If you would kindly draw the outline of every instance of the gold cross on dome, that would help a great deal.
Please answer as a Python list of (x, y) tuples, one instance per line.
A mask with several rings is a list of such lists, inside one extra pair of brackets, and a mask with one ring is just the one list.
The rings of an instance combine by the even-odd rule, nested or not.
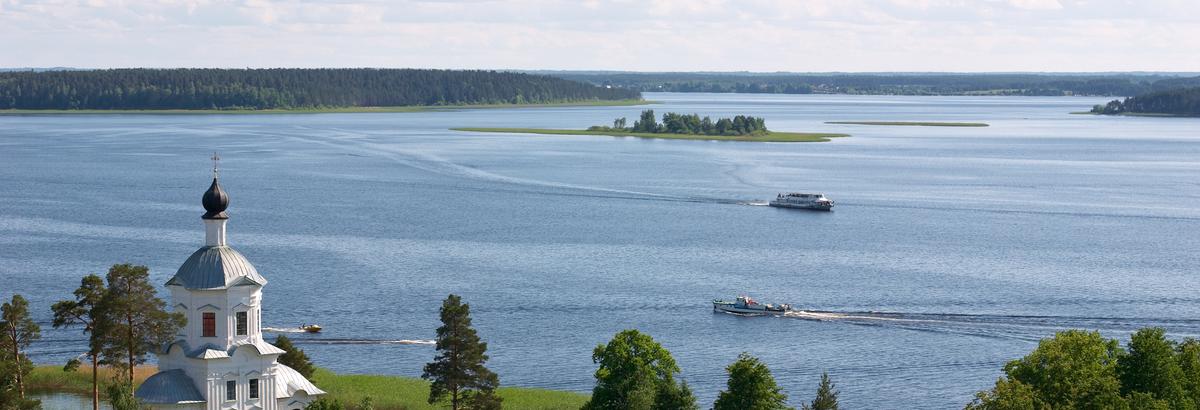
[(214, 151), (213, 155), (211, 158), (213, 162), (213, 174), (215, 180), (219, 175), (218, 164), (218, 163), (220, 159), (219, 155)]

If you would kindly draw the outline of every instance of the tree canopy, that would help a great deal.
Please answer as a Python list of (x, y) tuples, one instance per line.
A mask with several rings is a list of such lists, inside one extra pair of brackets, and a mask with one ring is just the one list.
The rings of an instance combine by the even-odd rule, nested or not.
[(178, 330), (186, 324), (186, 317), (180, 312), (167, 313), (164, 300), (157, 297), (154, 286), (148, 281), (149, 271), (147, 267), (128, 264), (112, 265), (106, 276), (107, 289), (98, 306), (105, 319), (98, 321), (94, 332), (101, 336), (102, 357), (111, 365), (125, 364), (120, 368), (127, 376), (128, 385), (133, 386), (133, 370), (135, 366), (144, 362), (148, 354), (155, 352), (173, 340)]
[(30, 317), (27, 300), (19, 294), (14, 294), (9, 302), (5, 302), (0, 308), (0, 378), (0, 407), (20, 409), (39, 407), (38, 401), (25, 398), (24, 379), (32, 369), (32, 365), (24, 351), (33, 341), (40, 338), (40, 328)]
[(616, 334), (608, 344), (600, 344), (593, 350), (593, 361), (600, 366), (595, 373), (596, 383), (591, 397), (584, 407), (585, 410), (614, 409), (648, 410), (680, 410), (697, 408), (695, 400), (686, 384), (675, 382), (674, 377), (680, 370), (670, 353), (648, 335), (629, 329)]
[(440, 315), (443, 325), (437, 329), (436, 349), (438, 353), (433, 362), (425, 365), (422, 378), (431, 381), (428, 403), (432, 404), (449, 398), (452, 409), (475, 409), (479, 410), (500, 408), (501, 399), (495, 395), (495, 390), (499, 385), (498, 376), (485, 367), (487, 344), (482, 342), (471, 325), (469, 305), (462, 303), (459, 296), (451, 294), (445, 299), (441, 308)]
[(474, 70), (386, 69), (151, 69), (128, 69), (0, 72), (0, 109), (273, 109), (337, 107), (372, 107), (432, 105), (549, 103), (605, 100), (641, 99), (640, 93), (632, 90), (606, 88), (554, 77), (507, 72)]
[(786, 403), (787, 397), (776, 383), (770, 371), (764, 363), (747, 353), (741, 353), (736, 360), (725, 369), (729, 375), (726, 390), (720, 392), (712, 409), (716, 410), (792, 410)]
[(278, 335), (273, 345), (286, 352), (277, 358), (278, 363), (285, 365), (295, 370), (303, 376), (310, 379), (315, 371), (315, 366), (304, 351), (294, 346), (289, 338), (284, 335)]
[(1200, 86), (1191, 88), (1181, 88), (1152, 92), (1131, 97), (1120, 100), (1113, 100), (1106, 104), (1093, 106), (1092, 113), (1113, 115), (1129, 113), (1134, 114), (1160, 114), (1195, 117), (1200, 115)]
[(618, 118), (613, 121), (614, 127), (602, 126), (593, 126), (588, 129), (592, 131), (625, 131), (639, 133), (665, 133), (676, 134), (740, 136), (747, 135), (762, 135), (769, 132), (765, 125), (765, 119), (758, 117), (740, 115), (730, 118), (720, 118), (715, 121), (707, 116), (702, 118), (697, 114), (681, 114), (670, 112), (663, 115), (662, 123), (658, 122), (653, 110), (643, 110), (631, 128), (625, 128), (626, 118)]
[(87, 355), (91, 362), (92, 378), (92, 401), (94, 410), (99, 410), (99, 397), (98, 374), (99, 360), (103, 346), (102, 339), (95, 331), (97, 325), (101, 320), (105, 320), (104, 313), (100, 310), (100, 305), (107, 291), (103, 279), (97, 275), (93, 274), (84, 277), (81, 281), (80, 287), (74, 291), (74, 299), (59, 301), (52, 305), (52, 310), (54, 314), (52, 325), (56, 328), (80, 325), (84, 333), (88, 335), (89, 347)]
[(1101, 337), (1099, 333), (1071, 330), (1057, 333), (1054, 337), (1042, 340), (1032, 353), (1005, 366), (1005, 377), (1000, 378), (991, 390), (979, 392), (967, 409), (984, 410), (1074, 408), (1138, 409), (1195, 409), (1200, 392), (1200, 344), (1196, 339), (1185, 339), (1181, 344), (1168, 340), (1162, 328), (1145, 328), (1134, 333), (1125, 349), (1121, 348), (1117, 341)]

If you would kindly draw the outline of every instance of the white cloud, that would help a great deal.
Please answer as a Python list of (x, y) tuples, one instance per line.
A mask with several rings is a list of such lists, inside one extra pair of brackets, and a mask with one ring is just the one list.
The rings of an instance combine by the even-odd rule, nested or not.
[(333, 0), (76, 0), (40, 1), (0, 0), (0, 66), (215, 66), (219, 67), (274, 66), (345, 66), (671, 70), (834, 71), (1074, 71), (1141, 70), (1200, 71), (1200, 41), (1200, 5), (1188, 0), (1135, 1), (1129, 0), (823, 0), (801, 1), (739, 0), (433, 1)]

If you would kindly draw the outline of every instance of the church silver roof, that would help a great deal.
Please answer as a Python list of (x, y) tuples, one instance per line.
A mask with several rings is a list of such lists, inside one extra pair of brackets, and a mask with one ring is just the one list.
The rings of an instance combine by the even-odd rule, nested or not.
[(192, 381), (182, 369), (174, 369), (156, 373), (144, 381), (136, 391), (135, 396), (144, 403), (153, 404), (203, 403), (205, 399), (196, 388)]
[(286, 398), (295, 396), (298, 391), (303, 391), (310, 396), (325, 394), (326, 392), (318, 388), (312, 383), (295, 370), (285, 365), (277, 363), (276, 381), (276, 394), (277, 398)]
[(242, 254), (227, 246), (207, 246), (201, 248), (192, 254), (180, 267), (175, 275), (166, 284), (167, 286), (176, 285), (189, 289), (221, 289), (239, 285), (253, 285), (264, 286), (267, 281)]

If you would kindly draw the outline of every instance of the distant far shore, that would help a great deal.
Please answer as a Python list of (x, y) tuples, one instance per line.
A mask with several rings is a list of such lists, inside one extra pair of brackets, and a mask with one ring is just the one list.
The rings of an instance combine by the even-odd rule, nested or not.
[(73, 110), (51, 109), (0, 109), (0, 115), (100, 115), (109, 114), (114, 115), (125, 114), (176, 115), (207, 115), (220, 114), (243, 115), (268, 114), (309, 114), (332, 113), (397, 113), (481, 109), (532, 108), (570, 107), (585, 106), (634, 106), (660, 103), (656, 101), (630, 99), (626, 100), (598, 100), (571, 102), (536, 104), (478, 104), (374, 107), (343, 107), (280, 109), (81, 109)]
[(901, 121), (827, 121), (826, 124), (861, 125), (892, 126), (922, 126), (945, 127), (989, 127), (988, 123), (966, 122), (923, 122)]
[(530, 134), (555, 135), (570, 135), (624, 137), (630, 137), (656, 139), (708, 140), (719, 141), (772, 142), (826, 142), (834, 138), (848, 137), (849, 134), (833, 133), (769, 132), (764, 135), (745, 135), (739, 136), (692, 134), (655, 133), (612, 131), (550, 129), (521, 128), (450, 128), (455, 131)]

